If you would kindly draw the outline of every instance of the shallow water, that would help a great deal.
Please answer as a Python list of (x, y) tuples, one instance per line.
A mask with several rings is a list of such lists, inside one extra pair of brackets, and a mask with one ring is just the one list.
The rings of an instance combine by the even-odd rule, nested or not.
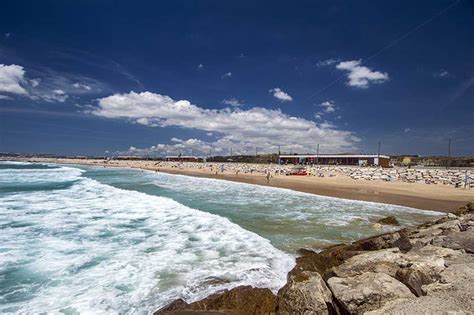
[[(325, 244), (351, 240), (382, 232), (372, 227), (372, 220), (393, 213), (404, 224), (424, 221), (437, 214), (403, 207), (316, 196), (287, 190), (215, 180), (124, 169), (0, 162), (0, 312), (35, 313), (43, 312), (60, 313), (90, 312), (95, 313), (148, 313), (178, 296), (192, 301), (201, 298), (213, 291), (244, 284), (277, 289), (286, 282), (286, 274), (294, 265), (293, 254), (298, 247), (318, 247)], [(225, 280), (222, 284), (209, 285), (208, 277), (217, 277)]]

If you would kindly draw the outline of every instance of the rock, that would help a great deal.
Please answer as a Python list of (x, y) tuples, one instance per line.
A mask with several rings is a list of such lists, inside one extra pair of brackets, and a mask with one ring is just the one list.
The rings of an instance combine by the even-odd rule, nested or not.
[(447, 248), (454, 249), (456, 250), (461, 249), (468, 253), (474, 253), (474, 229), (467, 229), (466, 231), (460, 232), (454, 232), (446, 236), (437, 237), (437, 238), (433, 240), (433, 244)]
[(286, 285), (279, 290), (277, 297), (277, 314), (328, 314), (333, 311), (332, 300), (332, 294), (326, 285), (320, 274), (316, 272), (310, 272), (306, 271), (296, 275), (290, 276)]
[(400, 224), (396, 218), (395, 216), (390, 216), (383, 218), (377, 221), (377, 223), (385, 225), (392, 225), (399, 226)]
[(389, 248), (394, 246), (394, 243), (400, 238), (402, 233), (404, 233), (404, 230), (397, 232), (391, 232), (384, 234), (357, 241), (352, 243), (351, 247), (353, 250), (362, 251), (360, 250), (367, 251), (371, 251)]
[(474, 260), (471, 255), (461, 255), (456, 257), (452, 264), (442, 272), (440, 281), (427, 285), (423, 286), (423, 290), (425, 295), (418, 298), (394, 300), (385, 304), (381, 309), (376, 310), (366, 313), (371, 315), (378, 314), (424, 314), (430, 313), (443, 314), (470, 314), (474, 313), (474, 293), (472, 289), (472, 284), (474, 281)]
[(458, 217), (458, 216), (452, 213), (448, 213), (447, 216), (448, 219), (452, 220), (453, 219), (457, 219)]
[(345, 311), (351, 314), (359, 314), (380, 308), (386, 303), (390, 301), (402, 298), (411, 298), (415, 297), (406, 286), (394, 278), (382, 273), (377, 273), (369, 272), (357, 276), (345, 278), (333, 277), (328, 280), (328, 284), (335, 298), (340, 304)]
[(342, 264), (333, 268), (333, 274), (339, 277), (349, 277), (359, 275), (368, 272), (378, 272), (385, 273), (394, 277), (397, 273), (398, 269), (409, 264), (409, 262), (398, 248), (390, 248), (381, 250), (364, 253), (353, 257), (347, 260)]
[(399, 269), (396, 274), (396, 279), (397, 279), (404, 284), (409, 288), (411, 292), (417, 296), (425, 295), (422, 287), (425, 285), (430, 284), (434, 282), (433, 278), (429, 274), (429, 273), (424, 270), (420, 268), (415, 267), (411, 268)]
[(394, 246), (399, 248), (402, 253), (405, 253), (409, 251), (413, 248), (413, 246), (410, 241), (410, 240), (406, 234), (404, 233), (400, 233), (400, 238), (397, 239), (393, 244)]
[(254, 288), (250, 286), (240, 286), (229, 290), (223, 291), (225, 292), (213, 294), (202, 300), (188, 304), (181, 300), (175, 301), (154, 313), (155, 315), (174, 314), (194, 314), (203, 313), (198, 311), (207, 311), (204, 313), (216, 314), (222, 313), (229, 314), (274, 314), (276, 307), (276, 297), (268, 288)]
[(408, 268), (415, 268), (426, 273), (428, 275), (434, 279), (438, 279), (441, 272), (445, 269), (446, 265), (446, 259), (451, 258), (457, 255), (462, 254), (460, 252), (445, 248), (429, 245), (417, 250), (413, 250), (406, 254), (405, 253), (405, 258), (409, 263)]
[(461, 215), (466, 214), (470, 212), (474, 212), (474, 202), (470, 202), (463, 206), (461, 207), (456, 210), (452, 211), (452, 213), (458, 216)]
[(185, 302), (185, 301), (181, 299), (176, 299), (178, 300), (175, 300), (163, 307), (154, 313), (155, 315), (166, 314), (170, 314), (175, 311), (183, 309), (189, 306), (189, 304)]
[(310, 250), (302, 249), (298, 252), (301, 256), (296, 258), (296, 265), (290, 272), (287, 276), (296, 275), (304, 271), (312, 271), (319, 272), (326, 279), (326, 272), (334, 266), (338, 266), (347, 259), (359, 253), (352, 249), (351, 245), (340, 245), (336, 245), (328, 248), (319, 253), (314, 252)]

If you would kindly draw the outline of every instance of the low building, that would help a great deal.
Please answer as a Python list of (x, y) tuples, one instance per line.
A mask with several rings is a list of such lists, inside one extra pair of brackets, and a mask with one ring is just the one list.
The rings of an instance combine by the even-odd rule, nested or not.
[(302, 164), (329, 165), (340, 165), (363, 166), (375, 166), (390, 167), (390, 157), (386, 155), (368, 155), (364, 154), (356, 155), (337, 154), (333, 155), (326, 154), (314, 155), (309, 154), (305, 155), (298, 155), (280, 155), (279, 158), (280, 164)]
[(166, 156), (165, 159), (166, 161), (185, 162), (199, 162), (203, 159), (195, 156), (190, 156), (178, 155), (176, 156)]

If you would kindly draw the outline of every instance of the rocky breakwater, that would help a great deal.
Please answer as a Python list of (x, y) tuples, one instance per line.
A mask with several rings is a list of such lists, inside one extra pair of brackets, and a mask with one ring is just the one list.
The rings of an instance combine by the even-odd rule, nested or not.
[(154, 313), (156, 314), (407, 314), (433, 313), (440, 314), (474, 314), (474, 203), (469, 204), (436, 221), (424, 224), (414, 228), (408, 228), (358, 241), (351, 244), (343, 244), (330, 247), (318, 253), (308, 250), (301, 250), (294, 269), (289, 272), (286, 285), (280, 289), (276, 296), (268, 289), (245, 287), (239, 287), (212, 295), (203, 300), (193, 303), (177, 300)]
[(394, 169), (368, 168), (357, 168), (353, 169), (345, 169), (344, 172), (353, 179), (358, 180), (373, 180), (400, 181), (414, 183), (416, 183), (451, 185), (457, 187), (461, 187), (474, 185), (474, 173), (470, 170), (465, 171), (459, 170), (431, 169), (398, 168)]

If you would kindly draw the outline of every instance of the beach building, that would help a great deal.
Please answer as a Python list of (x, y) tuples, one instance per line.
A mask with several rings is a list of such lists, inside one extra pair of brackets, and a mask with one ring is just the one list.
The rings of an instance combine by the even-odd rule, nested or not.
[(190, 156), (178, 155), (176, 156), (167, 156), (165, 157), (166, 161), (183, 162), (199, 162), (203, 159), (195, 156)]
[(296, 154), (291, 155), (280, 155), (279, 158), (280, 164), (307, 164), (330, 165), (341, 165), (364, 166), (375, 166), (390, 167), (390, 157), (386, 155), (372, 155), (362, 154), (356, 155), (336, 154), (332, 155), (326, 154), (313, 155), (309, 154), (304, 155)]

